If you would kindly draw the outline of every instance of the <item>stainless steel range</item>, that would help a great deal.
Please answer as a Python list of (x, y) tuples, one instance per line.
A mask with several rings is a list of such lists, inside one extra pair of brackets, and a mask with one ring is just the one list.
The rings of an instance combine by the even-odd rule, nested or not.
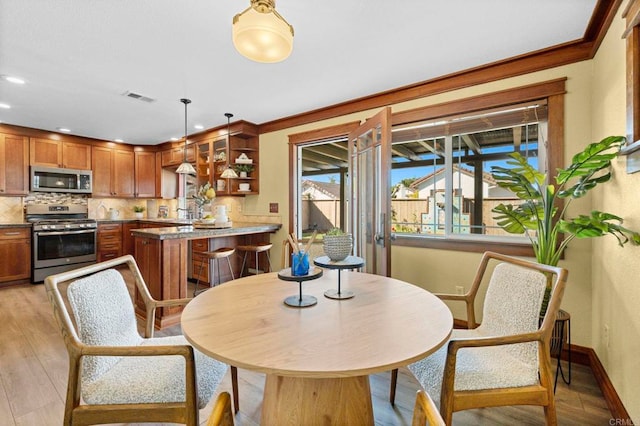
[(77, 205), (34, 204), (25, 206), (25, 219), (33, 223), (32, 240), (33, 253), (32, 270), (32, 282), (41, 282), (49, 275), (73, 269), (95, 263), (97, 258), (96, 254), (97, 242), (97, 224), (95, 220), (89, 219), (87, 206)]

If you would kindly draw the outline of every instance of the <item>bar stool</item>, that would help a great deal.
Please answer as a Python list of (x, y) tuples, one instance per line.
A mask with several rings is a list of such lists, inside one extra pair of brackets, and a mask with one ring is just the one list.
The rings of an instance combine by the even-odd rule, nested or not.
[(202, 257), (202, 259), (194, 291), (194, 297), (200, 293), (207, 290), (207, 289), (198, 290), (199, 283), (205, 261), (209, 261), (209, 268), (210, 288), (215, 286), (215, 280), (212, 280), (213, 274), (212, 267), (214, 263), (210, 262), (214, 259), (216, 260), (216, 269), (218, 281), (218, 284), (221, 284), (219, 259), (226, 258), (227, 260), (232, 279), (235, 279), (230, 261), (230, 256), (235, 252), (235, 248), (222, 247), (213, 251), (199, 252), (193, 252)]
[(244, 270), (247, 258), (248, 253), (251, 252), (255, 253), (255, 269), (257, 274), (259, 270), (258, 260), (258, 256), (260, 252), (265, 252), (268, 260), (269, 266), (269, 271), (273, 270), (272, 269), (269, 252), (273, 245), (272, 243), (262, 242), (254, 244), (241, 245), (236, 247), (237, 250), (246, 252), (245, 253), (243, 258), (243, 262), (241, 270), (241, 277), (244, 276)]

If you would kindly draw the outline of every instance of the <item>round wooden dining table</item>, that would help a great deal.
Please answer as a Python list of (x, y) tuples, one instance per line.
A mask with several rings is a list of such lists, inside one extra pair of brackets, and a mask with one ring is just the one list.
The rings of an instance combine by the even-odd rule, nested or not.
[(301, 308), (284, 305), (284, 299), (297, 293), (297, 284), (278, 279), (277, 273), (262, 274), (234, 280), (206, 291), (187, 304), (182, 314), (182, 330), (188, 341), (196, 348), (214, 358), (234, 366), (266, 374), (261, 419), (261, 425), (374, 425), (374, 420), (368, 375), (400, 367), (425, 357), (439, 348), (450, 336), (453, 324), (451, 312), (440, 299), (420, 287), (392, 278), (364, 273), (343, 271), (341, 277), (343, 289), (355, 292), (353, 299), (335, 300), (324, 297), (324, 291), (336, 287), (337, 271), (326, 270), (321, 278), (303, 283), (303, 292), (318, 299), (317, 305)]

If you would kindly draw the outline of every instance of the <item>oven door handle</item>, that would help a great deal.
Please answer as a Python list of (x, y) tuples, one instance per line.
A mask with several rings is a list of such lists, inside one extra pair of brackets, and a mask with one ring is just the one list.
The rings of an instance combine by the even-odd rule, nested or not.
[(36, 235), (41, 236), (57, 236), (62, 235), (81, 234), (90, 233), (94, 233), (97, 231), (94, 229), (89, 229), (91, 230), (70, 231), (51, 232), (47, 231), (36, 231)]

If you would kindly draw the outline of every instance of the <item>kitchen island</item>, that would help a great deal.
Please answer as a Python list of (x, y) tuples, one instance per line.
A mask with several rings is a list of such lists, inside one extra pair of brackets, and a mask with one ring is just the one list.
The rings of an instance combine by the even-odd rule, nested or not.
[[(260, 241), (270, 241), (269, 234), (280, 230), (281, 224), (266, 223), (234, 222), (233, 226), (226, 228), (197, 228), (193, 226), (175, 226), (152, 228), (133, 229), (131, 233), (134, 239), (134, 255), (139, 268), (153, 298), (157, 300), (177, 299), (191, 297), (187, 290), (188, 254), (190, 240), (208, 239), (208, 250), (214, 250), (220, 247), (235, 247), (241, 244), (248, 244)], [(162, 329), (180, 323), (181, 307), (158, 308), (155, 320), (156, 328)], [(136, 313), (142, 317), (146, 316), (143, 300), (136, 291), (135, 299)], [(234, 256), (232, 262), (234, 273), (239, 273), (240, 260), (238, 256)]]

